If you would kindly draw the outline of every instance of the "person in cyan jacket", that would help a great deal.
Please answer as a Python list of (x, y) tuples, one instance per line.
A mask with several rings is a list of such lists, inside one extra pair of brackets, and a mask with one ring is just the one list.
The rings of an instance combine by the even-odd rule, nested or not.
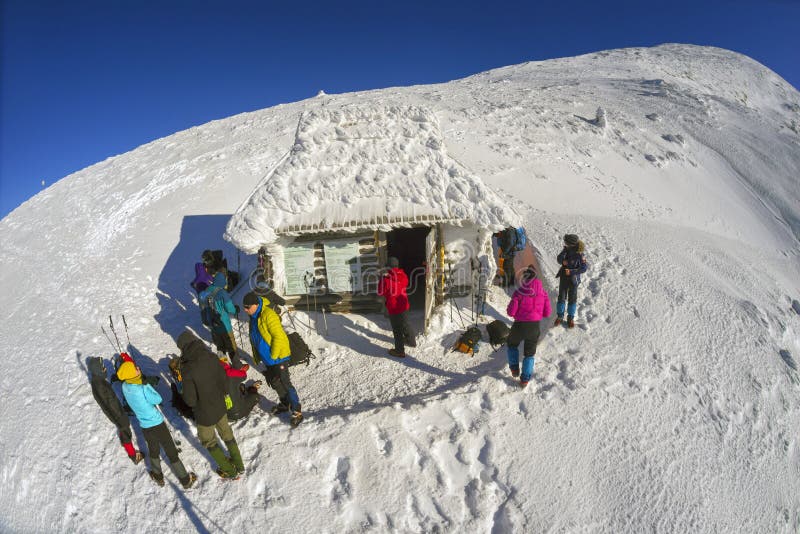
[(231, 318), (238, 314), (238, 308), (234, 305), (228, 292), (224, 289), (227, 282), (224, 273), (219, 272), (214, 275), (213, 282), (208, 288), (199, 294), (200, 302), (205, 305), (204, 312), (204, 323), (208, 325), (211, 331), (212, 340), (218, 350), (228, 356), (234, 368), (239, 369), (244, 367), (238, 356)]
[(303, 419), (299, 396), (291, 381), (288, 366), (291, 353), (291, 349), (288, 337), (281, 324), (280, 316), (270, 308), (270, 300), (250, 292), (243, 297), (242, 308), (250, 316), (249, 327), (249, 334), (254, 362), (265, 365), (263, 373), (268, 384), (279, 395), (279, 403), (270, 410), (274, 414), (284, 413), (291, 410), (291, 426), (297, 426)]
[(399, 260), (395, 257), (389, 257), (387, 262), (388, 270), (380, 279), (377, 292), (381, 296), (385, 297), (385, 303), (392, 328), (395, 346), (387, 352), (392, 356), (401, 358), (406, 356), (405, 351), (405, 345), (416, 346), (414, 334), (408, 322), (408, 312), (410, 305), (407, 294), (408, 278), (405, 272), (399, 265)]
[(553, 326), (559, 326), (563, 320), (565, 309), (567, 313), (567, 326), (572, 329), (575, 325), (574, 320), (577, 309), (577, 289), (581, 279), (580, 275), (586, 272), (588, 266), (584, 254), (585, 244), (574, 234), (565, 234), (564, 239), (564, 247), (557, 257), (560, 267), (556, 275), (559, 280), (559, 291), (556, 309), (557, 316)]
[(129, 419), (110, 383), (106, 379), (106, 370), (102, 357), (90, 357), (88, 361), (88, 368), (91, 374), (91, 387), (93, 396), (103, 412), (116, 427), (119, 439), (128, 456), (134, 464), (138, 464), (143, 458), (142, 453), (134, 448), (132, 441), (132, 433)]
[[(245, 471), (241, 454), (226, 415), (227, 409), (226, 401), (227, 391), (226, 375), (215, 354), (206, 347), (205, 343), (187, 329), (177, 337), (176, 343), (181, 352), (180, 369), (182, 380), (181, 394), (186, 404), (192, 408), (198, 432), (198, 437), (201, 443), (209, 452), (218, 465), (217, 475), (227, 479), (235, 479)], [(230, 459), (221, 449), (217, 440), (217, 433), (226, 445)]]
[[(549, 298), (543, 287), (541, 280), (537, 278), (534, 266), (530, 265), (523, 273), (520, 287), (516, 289), (507, 308), (507, 312), (514, 320), (507, 339), (507, 355), (510, 369), (513, 377), (520, 376), (520, 386), (525, 387), (532, 378), (534, 367), (534, 358), (536, 351), (536, 347), (540, 333), (539, 320), (551, 316), (551, 307)], [(519, 356), (519, 345), (524, 341), (522, 369), (520, 375)]]
[(139, 368), (131, 361), (124, 361), (118, 370), (117, 377), (123, 382), (122, 391), (127, 402), (137, 418), (147, 443), (150, 462), (150, 476), (160, 486), (164, 486), (164, 476), (161, 468), (160, 451), (163, 448), (169, 460), (171, 467), (185, 489), (189, 488), (196, 482), (196, 474), (187, 472), (179, 457), (177, 449), (161, 412), (157, 407), (162, 401), (160, 394), (149, 384), (142, 383), (142, 374)]

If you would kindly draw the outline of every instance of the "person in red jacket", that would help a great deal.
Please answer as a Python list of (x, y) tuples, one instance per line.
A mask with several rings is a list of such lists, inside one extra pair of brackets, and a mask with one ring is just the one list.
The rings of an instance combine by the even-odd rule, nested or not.
[(392, 328), (396, 347), (388, 351), (391, 356), (405, 358), (405, 345), (416, 347), (415, 336), (408, 323), (408, 311), (410, 306), (406, 290), (408, 283), (408, 278), (406, 274), (399, 266), (399, 260), (395, 257), (389, 257), (387, 264), (389, 268), (378, 283), (378, 295), (385, 297), (385, 302)]

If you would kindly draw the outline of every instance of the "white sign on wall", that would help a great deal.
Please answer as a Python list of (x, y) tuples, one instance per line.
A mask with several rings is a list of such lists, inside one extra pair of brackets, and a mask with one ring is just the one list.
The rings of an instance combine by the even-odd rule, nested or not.
[(314, 243), (300, 244), (295, 243), (288, 246), (284, 249), (284, 267), (286, 295), (296, 295), (309, 293), (307, 285), (310, 280), (313, 285), (314, 267)]
[(329, 290), (333, 292), (360, 292), (362, 288), (362, 277), (359, 250), (359, 244), (357, 239), (329, 241), (324, 243), (325, 261)]

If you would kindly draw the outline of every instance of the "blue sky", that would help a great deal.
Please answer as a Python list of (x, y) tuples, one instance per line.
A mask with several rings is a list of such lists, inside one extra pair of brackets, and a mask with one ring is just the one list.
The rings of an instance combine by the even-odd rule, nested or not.
[(0, 217), (48, 185), (73, 172), (153, 140), (208, 121), (313, 96), (320, 90), (336, 93), (393, 86), (444, 82), (500, 66), (630, 46), (649, 46), (670, 42), (718, 46), (747, 54), (777, 72), (796, 87), (800, 87), (800, 0), (628, 1), (477, 2), (441, 0), (437, 2), (258, 1), (2, 0), (0, 95)]

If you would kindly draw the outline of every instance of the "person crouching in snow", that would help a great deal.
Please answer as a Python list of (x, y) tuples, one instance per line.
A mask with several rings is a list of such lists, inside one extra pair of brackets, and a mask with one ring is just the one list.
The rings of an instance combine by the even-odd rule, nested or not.
[[(532, 378), (534, 367), (534, 357), (538, 340), (540, 334), (539, 321), (551, 315), (551, 307), (549, 298), (541, 282), (536, 276), (535, 268), (531, 264), (523, 273), (520, 287), (516, 289), (507, 308), (507, 312), (514, 320), (507, 339), (507, 354), (510, 369), (513, 377), (520, 376), (520, 386), (525, 387)], [(519, 356), (519, 344), (524, 341), (524, 358), (520, 375)]]
[[(227, 355), (230, 359), (232, 366), (237, 369), (244, 368), (238, 356), (231, 319), (238, 314), (238, 308), (234, 305), (228, 292), (224, 289), (227, 283), (226, 277), (223, 272), (219, 272), (214, 275), (213, 282), (207, 289), (199, 294), (200, 301), (205, 304), (204, 312), (205, 316), (204, 323), (208, 325), (211, 330), (212, 340), (219, 351)], [(244, 367), (245, 372), (248, 367)]]
[(116, 427), (119, 439), (128, 456), (134, 464), (138, 464), (143, 458), (142, 453), (134, 448), (132, 442), (132, 433), (129, 419), (110, 383), (106, 379), (106, 368), (102, 358), (98, 357), (89, 357), (88, 362), (88, 368), (91, 374), (91, 387), (93, 396), (103, 412)]
[(223, 358), (218, 361), (225, 371), (227, 379), (228, 396), (231, 401), (227, 411), (227, 416), (230, 421), (235, 421), (247, 417), (259, 400), (258, 390), (262, 383), (258, 380), (245, 387), (244, 380), (248, 377), (245, 369), (236, 369), (230, 366)]
[(160, 451), (163, 447), (171, 466), (184, 489), (188, 489), (196, 482), (197, 476), (192, 472), (187, 472), (179, 457), (177, 449), (161, 412), (157, 407), (162, 401), (160, 394), (149, 384), (142, 384), (142, 374), (139, 368), (131, 361), (124, 361), (118, 370), (116, 375), (123, 382), (122, 391), (125, 398), (138, 420), (147, 444), (150, 461), (150, 477), (160, 486), (164, 486), (164, 476), (161, 468)]
[(389, 257), (387, 263), (389, 269), (380, 279), (377, 292), (381, 296), (385, 297), (385, 302), (393, 332), (395, 347), (387, 352), (392, 356), (401, 358), (406, 356), (405, 351), (405, 343), (412, 347), (416, 346), (413, 332), (408, 323), (408, 312), (410, 305), (406, 290), (408, 285), (408, 278), (405, 272), (399, 266), (399, 260), (395, 257)]
[(281, 324), (280, 316), (269, 307), (270, 303), (268, 299), (258, 296), (255, 292), (250, 292), (243, 297), (242, 308), (250, 316), (249, 327), (249, 334), (252, 350), (253, 359), (258, 364), (263, 362), (266, 367), (263, 373), (268, 385), (275, 390), (279, 397), (279, 403), (271, 409), (272, 414), (278, 414), (292, 410), (290, 422), (292, 426), (297, 426), (303, 418), (299, 396), (291, 381), (288, 368), (291, 350), (288, 338)]
[(577, 309), (577, 289), (580, 282), (580, 275), (586, 272), (588, 266), (584, 254), (585, 244), (574, 234), (565, 234), (564, 239), (564, 247), (557, 257), (560, 267), (556, 275), (559, 280), (559, 291), (556, 309), (557, 316), (554, 323), (555, 327), (562, 323), (565, 310), (565, 301), (569, 301), (566, 307), (567, 315), (567, 326), (572, 329), (575, 325), (574, 319)]

